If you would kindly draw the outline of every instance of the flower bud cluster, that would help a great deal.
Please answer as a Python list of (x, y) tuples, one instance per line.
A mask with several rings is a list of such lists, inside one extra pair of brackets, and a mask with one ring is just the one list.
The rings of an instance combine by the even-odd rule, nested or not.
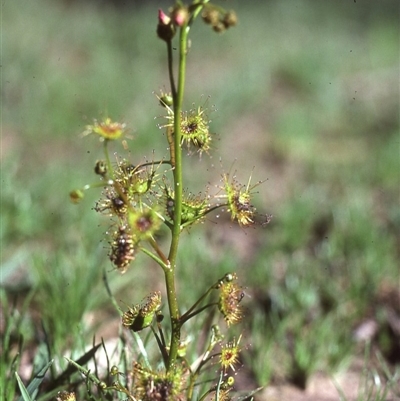
[[(104, 181), (103, 197), (96, 204), (93, 210), (117, 219), (117, 228), (111, 232), (109, 258), (114, 265), (121, 273), (125, 273), (130, 263), (135, 259), (140, 242), (151, 238), (159, 229), (162, 221), (155, 208), (147, 206), (143, 201), (145, 196), (150, 195), (156, 176), (155, 171), (145, 166), (136, 167), (124, 160), (118, 162), (115, 169), (109, 169), (106, 162), (102, 161), (96, 162), (95, 171)], [(83, 190), (75, 190), (70, 193), (71, 200), (75, 203), (79, 202), (84, 196)], [(110, 172), (114, 179), (107, 178)], [(92, 187), (88, 185), (84, 189)], [(96, 184), (92, 186), (100, 186)]]
[(189, 11), (187, 7), (182, 5), (177, 5), (171, 9), (168, 16), (164, 11), (160, 9), (159, 12), (158, 17), (157, 34), (159, 38), (167, 42), (171, 41), (175, 35), (177, 27), (181, 27), (185, 25), (188, 21), (190, 16)]
[(222, 32), (231, 27), (235, 26), (238, 21), (236, 13), (233, 10), (227, 11), (222, 10), (218, 7), (210, 3), (207, 3), (204, 8), (202, 14), (202, 18), (205, 23), (211, 25), (211, 26), (215, 32)]
[[(159, 9), (159, 21), (157, 27), (157, 34), (159, 38), (169, 43), (174, 37), (177, 28), (187, 26), (190, 22), (200, 5), (196, 2), (189, 7), (182, 4), (178, 4), (172, 8), (171, 7), (169, 14)], [(232, 10), (227, 11), (211, 3), (202, 4), (202, 11), (201, 15), (204, 22), (212, 27), (215, 32), (222, 32), (229, 28), (234, 26), (237, 24), (238, 20), (236, 13)]]
[[(135, 258), (141, 241), (151, 239), (160, 228), (162, 220), (157, 211), (157, 207), (150, 206), (154, 196), (153, 190), (157, 182), (157, 176), (153, 165), (142, 165), (136, 166), (125, 160), (117, 161), (116, 167), (108, 167), (106, 162), (100, 161), (96, 162), (95, 172), (99, 174), (104, 182), (103, 197), (97, 202), (94, 209), (98, 212), (105, 214), (117, 219), (117, 229), (112, 232), (111, 236), (109, 258), (116, 268), (122, 273), (126, 272), (129, 265)], [(72, 193), (80, 194), (76, 190)]]

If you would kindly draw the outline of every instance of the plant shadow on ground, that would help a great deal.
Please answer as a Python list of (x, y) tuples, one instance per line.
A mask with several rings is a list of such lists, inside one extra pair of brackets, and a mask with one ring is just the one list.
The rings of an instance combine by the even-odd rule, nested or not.
[[(212, 163), (245, 176), (254, 168), (253, 180), (267, 180), (255, 189), (259, 194), (256, 207), (275, 215), (268, 228), (245, 231), (232, 227), (227, 218), (212, 216), (204, 227), (192, 229), (184, 240), (182, 260), (190, 260), (180, 278), (180, 287), (190, 285), (186, 295), (189, 303), (196, 292), (196, 278), (211, 282), (227, 271), (237, 270), (246, 281), (246, 324), (243, 330), (249, 333), (241, 370), (250, 381), (237, 386), (274, 386), (289, 382), (306, 391), (318, 371), (332, 377), (350, 369), (361, 358), (363, 367), (381, 374), (383, 385), (398, 380), (400, 359), (400, 304), (398, 263), (400, 246), (399, 179), (399, 153), (398, 22), (392, 12), (395, 2), (386, 1), (381, 8), (371, 2), (327, 2), (318, 6), (309, 1), (269, 2), (262, 6), (252, 3), (247, 7), (231, 2), (241, 18), (239, 27), (208, 47), (209, 32), (200, 28), (193, 37), (197, 47), (189, 57), (189, 78), (195, 83), (187, 100), (209, 105), (212, 124), (219, 139), (217, 146), (222, 163), (203, 155), (186, 174), (196, 184), (200, 170), (214, 191), (221, 184)], [(51, 343), (51, 355), (82, 355), (93, 332), (111, 338), (119, 333), (101, 278), (103, 269), (112, 270), (105, 257), (109, 244), (100, 242), (105, 229), (88, 209), (95, 203), (95, 194), (78, 208), (68, 205), (67, 195), (93, 161), (93, 154), (82, 155), (90, 146), (75, 135), (90, 121), (85, 117), (107, 113), (120, 116), (132, 126), (131, 155), (138, 149), (153, 149), (160, 111), (152, 94), (167, 81), (152, 23), (154, 11), (151, 6), (123, 10), (94, 6), (41, 1), (20, 8), (17, 1), (3, 6), (8, 39), (4, 41), (4, 54), (10, 62), (4, 69), (2, 156), (2, 275), (3, 301), (2, 333), (9, 332), (8, 355), (2, 354), (2, 385), (18, 352), (24, 355), (18, 370), (25, 381), (46, 354), (46, 341)], [(135, 294), (132, 301), (132, 284), (110, 272), (110, 282), (118, 302), (130, 303), (143, 296), (152, 278), (145, 273), (155, 267), (139, 259), (131, 271)], [(245, 162), (223, 165), (233, 154)], [(371, 344), (372, 353), (364, 358), (365, 343)], [(199, 88), (212, 99), (196, 98)], [(379, 399), (379, 389), (367, 399)], [(362, 397), (362, 387), (355, 397)]]

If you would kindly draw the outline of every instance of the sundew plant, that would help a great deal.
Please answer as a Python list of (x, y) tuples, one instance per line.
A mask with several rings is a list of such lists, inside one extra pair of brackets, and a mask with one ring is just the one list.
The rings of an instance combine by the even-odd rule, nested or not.
[[(109, 246), (108, 256), (116, 273), (123, 274), (134, 283), (135, 261), (138, 253), (143, 253), (159, 266), (160, 281), (166, 288), (149, 288), (147, 297), (119, 310), (124, 331), (142, 345), (142, 351), (134, 355), (125, 355), (126, 364), (110, 366), (108, 380), (98, 377), (82, 366), (75, 365), (86, 377), (92, 396), (101, 399), (125, 399), (134, 401), (179, 400), (232, 400), (235, 395), (235, 377), (240, 360), (240, 352), (245, 345), (241, 335), (234, 337), (229, 334), (229, 327), (240, 322), (244, 315), (243, 306), (244, 291), (235, 272), (230, 271), (210, 283), (187, 310), (183, 310), (176, 287), (176, 279), (182, 266), (177, 263), (181, 235), (195, 224), (204, 221), (210, 212), (228, 213), (243, 229), (269, 223), (269, 216), (258, 214), (252, 203), (254, 189), (259, 183), (240, 183), (232, 171), (220, 174), (220, 185), (214, 188), (207, 184), (205, 190), (197, 195), (187, 189), (190, 183), (182, 180), (185, 160), (195, 157), (205, 157), (212, 152), (214, 135), (211, 131), (207, 107), (192, 105), (188, 110), (184, 108), (185, 76), (190, 32), (195, 21), (200, 19), (218, 33), (236, 25), (237, 17), (234, 11), (227, 10), (206, 0), (194, 0), (190, 5), (177, 1), (168, 11), (158, 10), (157, 36), (166, 43), (166, 63), (170, 89), (159, 92), (155, 98), (164, 111), (164, 119), (154, 131), (154, 141), (166, 141), (168, 151), (158, 159), (155, 155), (149, 160), (128, 151), (129, 157), (115, 153), (114, 143), (120, 140), (127, 151), (131, 142), (126, 125), (107, 116), (87, 126), (83, 136), (96, 135), (102, 143), (104, 154), (95, 164), (94, 170), (98, 177), (98, 181), (71, 192), (71, 200), (77, 204), (83, 197), (86, 190), (97, 188), (102, 190), (102, 196), (95, 206), (94, 210), (110, 219), (111, 225), (106, 233)], [(186, 331), (187, 323), (203, 315), (203, 331), (192, 336), (190, 342)], [(149, 335), (154, 336), (158, 359), (153, 361), (144, 350)], [(59, 394), (59, 400), (75, 400), (74, 388)], [(165, 243), (165, 231), (170, 232)]]

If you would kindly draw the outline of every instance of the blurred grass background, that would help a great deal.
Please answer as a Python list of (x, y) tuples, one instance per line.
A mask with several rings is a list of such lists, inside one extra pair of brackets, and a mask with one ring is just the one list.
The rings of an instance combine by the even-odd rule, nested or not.
[[(363, 342), (356, 340), (362, 327), (369, 322), (375, 328), (368, 338), (392, 368), (400, 363), (400, 311), (399, 276), (400, 237), (399, 46), (398, 2), (394, 1), (293, 1), (241, 2), (233, 0), (222, 4), (238, 12), (239, 26), (219, 36), (208, 27), (197, 22), (192, 31), (187, 80), (186, 107), (205, 105), (210, 111), (212, 129), (218, 134), (213, 155), (187, 161), (186, 183), (195, 193), (206, 182), (218, 186), (221, 163), (225, 172), (232, 168), (244, 183), (252, 172), (253, 182), (266, 179), (257, 189), (255, 204), (260, 212), (273, 214), (274, 219), (265, 229), (243, 230), (230, 224), (228, 216), (212, 217), (204, 226), (193, 228), (182, 242), (182, 265), (178, 285), (188, 305), (200, 291), (227, 271), (238, 271), (249, 295), (245, 327), (248, 345), (243, 362), (253, 381), (261, 385), (287, 380), (304, 388), (311, 373), (321, 370), (330, 373), (347, 366), (355, 356), (363, 354)], [(3, 3), (2, 78), (2, 124), (1, 285), (11, 305), (2, 322), (3, 331), (13, 311), (21, 311), (21, 300), (34, 291), (22, 325), (25, 344), (39, 346), (43, 326), (54, 335), (54, 352), (60, 352), (91, 332), (81, 318), (90, 311), (107, 310), (108, 300), (100, 278), (104, 267), (108, 272), (112, 268), (106, 256), (108, 244), (103, 239), (108, 224), (90, 209), (99, 195), (93, 190), (78, 207), (69, 203), (68, 192), (96, 179), (92, 174), (94, 161), (102, 155), (97, 139), (78, 137), (88, 122), (106, 115), (127, 122), (131, 130), (130, 153), (133, 161), (167, 154), (165, 139), (157, 128), (163, 112), (152, 92), (168, 88), (165, 48), (155, 34), (158, 7), (168, 8), (169, 2), (117, 4), (76, 1), (16, 1)], [(124, 277), (109, 273), (110, 284), (119, 302), (138, 302), (154, 285), (144, 266), (157, 273), (157, 269), (142, 256)]]

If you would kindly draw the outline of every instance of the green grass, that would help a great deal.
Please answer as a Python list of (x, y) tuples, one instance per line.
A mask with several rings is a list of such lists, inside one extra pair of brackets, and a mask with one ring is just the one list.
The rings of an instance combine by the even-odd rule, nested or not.
[[(331, 2), (291, 1), (245, 6), (233, 1), (228, 7), (237, 8), (241, 24), (219, 38), (204, 25), (194, 27), (189, 61), (187, 103), (216, 105), (217, 110), (210, 113), (213, 128), (219, 137), (212, 160), (205, 154), (201, 161), (190, 160), (186, 172), (188, 186), (198, 188), (202, 179), (209, 180), (212, 193), (220, 178), (218, 155), (226, 172), (231, 168), (232, 155), (238, 159), (232, 168), (244, 181), (254, 166), (253, 181), (268, 179), (258, 189), (257, 210), (275, 215), (269, 227), (245, 231), (232, 225), (223, 215), (189, 231), (182, 243), (180, 288), (188, 306), (200, 290), (228, 271), (237, 271), (251, 297), (246, 302), (244, 368), (260, 386), (286, 379), (304, 388), (308, 377), (318, 369), (332, 375), (363, 354), (363, 345), (354, 342), (352, 332), (368, 317), (376, 320), (380, 328), (372, 343), (385, 360), (376, 366), (368, 355), (366, 367), (384, 372), (383, 382), (394, 380), (399, 363), (398, 336), (389, 324), (388, 315), (394, 310), (398, 318), (399, 258), (400, 231), (399, 194), (400, 167), (399, 154), (398, 23), (390, 1), (383, 2), (384, 8), (369, 2), (336, 5)], [(92, 164), (102, 153), (95, 139), (78, 137), (85, 125), (107, 113), (128, 123), (134, 140), (129, 143), (133, 160), (166, 154), (165, 142), (156, 126), (164, 121), (153, 92), (167, 84), (166, 63), (163, 45), (155, 36), (156, 5), (122, 11), (111, 8), (97, 8), (87, 4), (70, 7), (47, 1), (23, 2), (19, 0), (3, 4), (2, 148), (1, 258), (2, 310), (4, 317), (0, 388), (7, 390), (10, 401), (15, 393), (8, 375), (22, 363), (19, 355), (29, 349), (47, 350), (38, 370), (52, 357), (59, 360), (51, 369), (54, 378), (67, 366), (63, 355), (83, 355), (98, 327), (87, 325), (84, 317), (91, 311), (117, 317), (101, 281), (104, 268), (118, 304), (138, 302), (153, 286), (156, 268), (141, 256), (123, 278), (111, 270), (103, 235), (107, 228), (107, 218), (100, 219), (91, 209), (98, 195), (93, 190), (79, 207), (69, 204), (68, 191), (91, 181)]]

